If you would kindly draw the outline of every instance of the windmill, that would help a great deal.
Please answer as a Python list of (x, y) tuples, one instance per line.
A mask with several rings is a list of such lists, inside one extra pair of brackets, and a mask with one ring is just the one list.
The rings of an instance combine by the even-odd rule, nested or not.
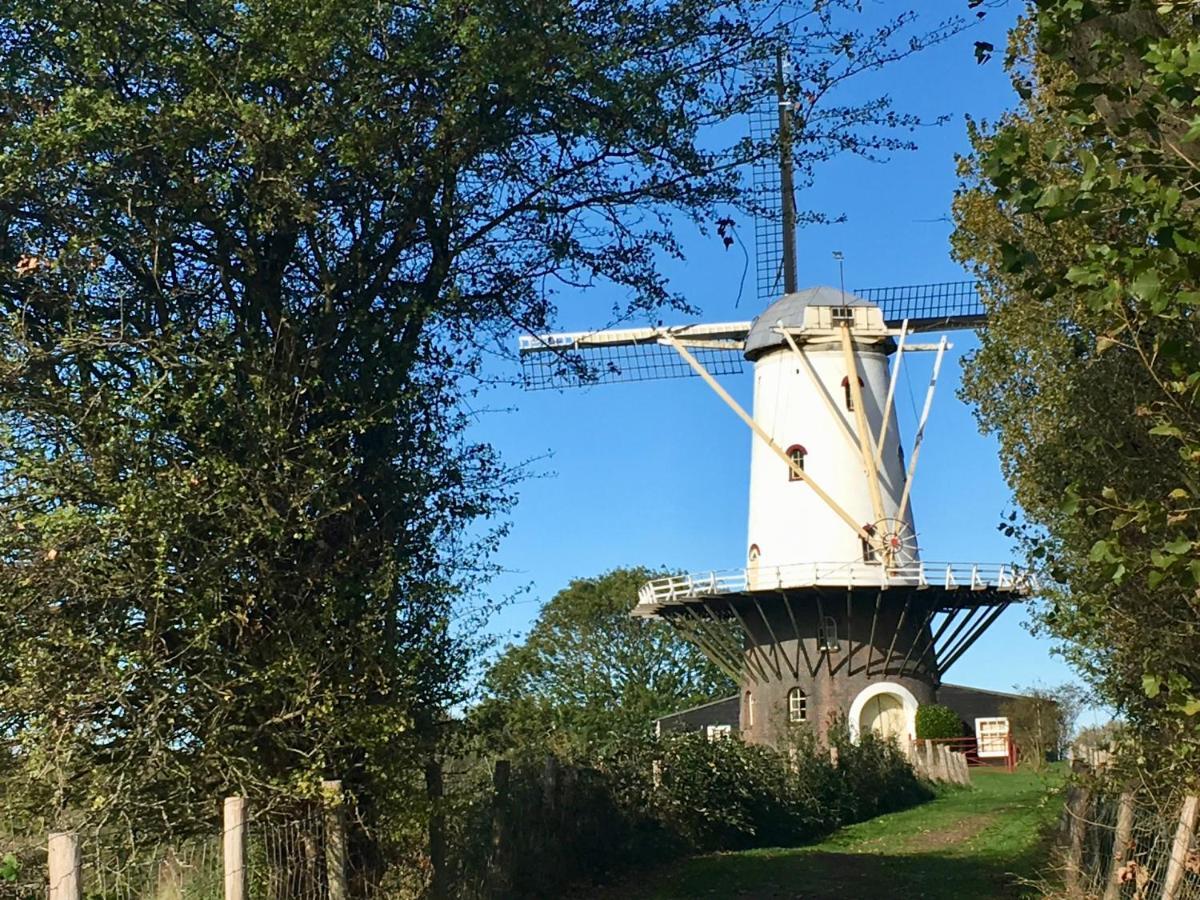
[[(797, 723), (812, 722), (822, 733), (833, 715), (845, 716), (853, 734), (866, 729), (901, 738), (914, 736), (917, 705), (934, 702), (942, 676), (1010, 604), (1027, 596), (1033, 584), (1008, 564), (930, 563), (921, 558), (912, 511), (911, 488), (947, 342), (919, 343), (920, 334), (977, 327), (985, 316), (972, 282), (857, 290), (797, 287), (789, 145), (789, 107), (782, 99), (781, 62), (776, 127), (781, 154), (777, 173), (770, 164), (756, 172), (756, 189), (777, 190), (780, 233), (759, 225), (757, 255), (760, 291), (776, 299), (753, 321), (526, 336), (520, 342), (524, 384), (533, 389), (697, 375), (751, 431), (749, 522), (743, 569), (661, 577), (641, 587), (633, 615), (665, 620), (698, 646), (741, 686), (740, 729), (747, 740), (776, 743)], [(893, 408), (894, 389), (905, 358), (916, 351), (936, 354), (925, 401), (906, 461)], [(716, 376), (740, 372), (747, 361), (754, 367), (753, 410), (747, 411), (726, 391)]]

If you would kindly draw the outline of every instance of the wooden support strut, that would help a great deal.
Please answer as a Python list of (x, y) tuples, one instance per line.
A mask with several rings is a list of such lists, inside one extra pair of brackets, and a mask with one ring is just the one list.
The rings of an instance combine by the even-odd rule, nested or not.
[(672, 626), (678, 630), (685, 638), (693, 643), (712, 660), (714, 664), (733, 680), (737, 682), (741, 680), (742, 672), (740, 667), (736, 668), (726, 659), (722, 652), (717, 649), (701, 636), (698, 628), (684, 616), (678, 622), (672, 621)]
[(807, 355), (802, 351), (793, 338), (780, 321), (777, 325), (776, 329), (784, 338), (793, 353), (801, 363), (813, 386), (814, 390), (823, 401), (831, 417), (839, 426), (839, 431), (852, 451), (859, 451), (858, 440), (850, 426), (836, 406), (826, 388), (821, 382)]
[(943, 634), (961, 611), (961, 608), (955, 607), (946, 613), (946, 617), (939, 626), (936, 632), (931, 632), (930, 638), (919, 657), (914, 662), (914, 672), (918, 671), (928, 655), (933, 650)]
[(872, 538), (859, 523), (791, 459), (784, 449), (777, 444), (762, 428), (728, 393), (702, 365), (679, 342), (669, 331), (662, 331), (662, 340), (674, 348), (681, 357), (709, 386), (776, 455), (782, 459), (796, 478), (807, 483), (829, 508), (848, 524), (857, 535), (868, 543), (872, 543)]
[(801, 653), (803, 653), (805, 668), (810, 677), (815, 675), (817, 669), (813, 666), (804, 643), (803, 637), (800, 632), (797, 620), (791, 606), (790, 598), (785, 591), (780, 591), (783, 603), (791, 623), (797, 644), (796, 663), (797, 671), (799, 666)]
[(742, 627), (746, 636), (746, 643), (751, 653), (755, 654), (761, 658), (763, 665), (764, 682), (770, 683), (769, 670), (774, 670), (777, 679), (783, 680), (782, 670), (778, 664), (778, 660), (772, 660), (766, 653), (761, 651), (748, 624), (736, 607), (730, 604), (729, 608)]
[[(794, 678), (799, 679), (799, 672), (797, 667), (791, 665), (785, 652), (780, 651), (782, 646), (756, 594), (753, 598), (753, 602), (772, 641), (772, 655), (782, 655), (784, 663), (788, 664), (788, 667), (792, 672)], [(777, 662), (775, 668), (778, 673), (780, 668)]]
[(883, 417), (876, 447), (876, 460), (878, 465), (882, 466), (882, 453), (892, 412), (895, 386), (899, 376), (903, 357), (904, 346), (907, 335), (909, 320), (905, 319), (902, 324), (895, 356), (895, 364), (890, 375), (888, 389), (885, 402)]
[(917, 462), (923, 440), (924, 430), (930, 410), (940, 368), (947, 345), (947, 339), (943, 336), (939, 344), (922, 412), (914, 440), (912, 453), (904, 486), (900, 505), (896, 517), (900, 522), (904, 522)]
[[(738, 672), (746, 674), (755, 682), (766, 681), (766, 677), (751, 665), (745, 653), (744, 645), (722, 629), (709, 607), (705, 605), (706, 615), (702, 616), (690, 607), (685, 607), (685, 611), (690, 617), (695, 627), (696, 633), (704, 637), (708, 643), (722, 653), (730, 661), (730, 665)], [(740, 680), (741, 675), (734, 675), (735, 680)], [(754, 660), (756, 667), (758, 661)]]
[(885, 517), (875, 451), (876, 442), (870, 432), (869, 425), (863, 404), (863, 400), (849, 323), (844, 323), (840, 326), (842, 347), (847, 373), (847, 383), (850, 390), (855, 416), (861, 455), (866, 472), (875, 520), (881, 522)]
[(875, 635), (883, 598), (883, 592), (881, 589), (877, 594), (876, 604), (874, 609), (868, 642), (868, 655), (864, 670), (868, 677), (870, 676), (870, 670), (872, 662)]
[(1007, 608), (1011, 601), (998, 605), (979, 625), (944, 663), (938, 667), (941, 672), (950, 668), (994, 622), (998, 617)]

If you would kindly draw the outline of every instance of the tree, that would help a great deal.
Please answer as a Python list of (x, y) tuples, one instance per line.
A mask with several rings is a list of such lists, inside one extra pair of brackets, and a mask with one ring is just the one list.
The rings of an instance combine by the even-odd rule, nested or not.
[[(487, 448), (466, 441), (460, 399), (481, 377), (481, 355), (518, 328), (542, 329), (552, 314), (557, 291), (606, 282), (631, 299), (616, 317), (686, 304), (668, 291), (656, 262), (679, 249), (671, 231), (680, 215), (710, 222), (738, 197), (738, 167), (766, 151), (748, 141), (722, 147), (710, 130), (763, 94), (752, 77), (778, 45), (754, 0), (671, 0), (652, 4), (554, 0), (501, 4), (209, 0), (163, 4), (7, 0), (0, 10), (0, 600), (7, 629), (0, 650), (0, 739), (6, 743), (6, 805), (102, 824), (118, 814), (137, 828), (190, 828), (220, 793), (307, 794), (327, 774), (346, 779), (368, 825), (407, 805), (401, 794), (437, 742), (444, 710), (459, 700), (473, 647), (454, 622), (487, 572), (486, 551), (501, 533), (513, 477)], [(834, 23), (835, 2), (798, 13), (811, 29), (792, 76), (809, 91), (795, 145), (801, 166), (839, 150), (870, 153), (905, 144), (886, 129), (914, 123), (880, 102), (836, 106), (829, 93), (845, 78), (911, 52), (908, 16), (865, 36)]]
[(1051, 688), (1033, 686), (1021, 689), (1020, 696), (1003, 703), (999, 712), (1008, 719), (1011, 733), (1021, 752), (1021, 758), (1037, 770), (1042, 769), (1047, 761), (1060, 759), (1071, 741), (1074, 724), (1082, 704), (1082, 693), (1075, 685), (1065, 684)]
[(979, 273), (990, 316), (965, 379), (964, 395), (976, 405), (981, 426), (999, 436), (1003, 465), (1024, 519), (1014, 514), (1004, 528), (1020, 538), (1049, 586), (1039, 625), (1065, 641), (1064, 650), (1106, 701), (1122, 711), (1149, 767), (1161, 774), (1176, 767), (1194, 773), (1200, 738), (1200, 620), (1195, 600), (1199, 586), (1200, 427), (1195, 400), (1200, 386), (1200, 216), (1200, 122), (1195, 111), (1200, 92), (1200, 45), (1194, 6), (1166, 3), (1076, 3), (1054, 0), (1032, 10), (1013, 36), (1008, 63), (1023, 106), (992, 127), (972, 125), (973, 154), (961, 163), (965, 182), (955, 201), (954, 253)]
[(737, 685), (666, 623), (630, 616), (638, 588), (656, 574), (643, 568), (618, 569), (596, 578), (574, 580), (543, 607), (525, 641), (506, 648), (484, 678), (487, 697), (477, 712), (479, 723), (512, 747), (553, 747), (568, 755), (586, 754), (607, 743), (631, 736), (650, 734), (656, 717), (736, 693)]

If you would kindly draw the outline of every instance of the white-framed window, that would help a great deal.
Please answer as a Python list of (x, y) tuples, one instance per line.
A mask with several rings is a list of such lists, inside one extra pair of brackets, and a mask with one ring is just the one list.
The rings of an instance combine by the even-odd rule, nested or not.
[(745, 704), (746, 728), (753, 728), (755, 724), (756, 700), (751, 691), (745, 692)]
[(1010, 729), (1008, 717), (975, 718), (975, 726), (977, 746), (977, 755), (981, 758), (1002, 758), (1008, 755), (1009, 749), (1009, 737)]
[[(796, 468), (804, 471), (807, 451), (802, 445), (794, 444), (786, 450), (787, 455)], [(793, 468), (789, 465), (788, 474), (788, 481), (797, 481), (802, 480)]]
[(836, 652), (840, 651), (840, 646), (838, 641), (837, 626), (836, 620), (830, 616), (825, 616), (822, 620), (818, 635), (818, 651)]
[(807, 721), (807, 712), (806, 697), (803, 691), (798, 687), (794, 687), (788, 691), (788, 712), (789, 722), (795, 723)]
[(732, 734), (732, 729), (730, 725), (724, 724), (720, 725), (706, 725), (706, 739), (711, 742), (728, 739)]

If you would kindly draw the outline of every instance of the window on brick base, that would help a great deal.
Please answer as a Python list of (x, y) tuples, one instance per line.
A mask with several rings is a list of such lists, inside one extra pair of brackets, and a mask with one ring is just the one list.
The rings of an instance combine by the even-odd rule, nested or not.
[(807, 721), (807, 715), (806, 696), (799, 687), (795, 687), (788, 691), (788, 712), (789, 722), (795, 723)]

